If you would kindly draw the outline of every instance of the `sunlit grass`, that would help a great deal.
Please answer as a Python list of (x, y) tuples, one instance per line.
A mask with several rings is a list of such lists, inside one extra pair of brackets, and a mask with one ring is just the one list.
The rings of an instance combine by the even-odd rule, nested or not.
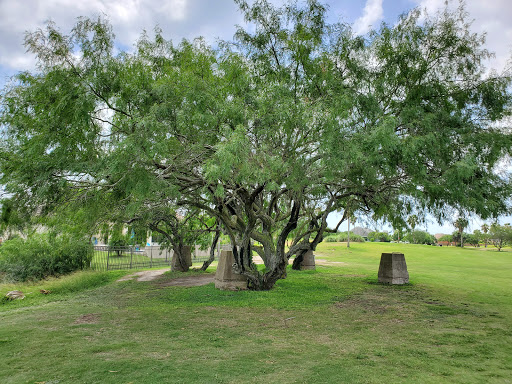
[[(41, 295), (28, 306), (11, 302), (0, 306), (0, 383), (64, 382), (81, 383), (257, 383), (261, 382), (276, 383), (411, 383), (506, 383), (512, 372), (512, 343), (511, 252), (494, 252), (481, 249), (466, 249), (378, 243), (354, 244), (347, 250), (346, 244), (324, 243), (316, 252), (319, 262), (315, 271), (288, 271), (287, 279), (279, 281), (274, 290), (267, 292), (228, 292), (216, 290), (212, 284), (198, 287), (162, 287), (165, 281), (184, 275), (170, 272), (155, 282), (114, 282), (123, 272), (97, 274), (88, 272), (29, 286), (0, 286), (0, 294), (7, 289), (52, 289), (53, 293), (47, 296)], [(380, 252), (404, 252), (408, 265), (411, 283), (404, 286), (389, 286), (376, 283)], [(200, 273), (190, 271), (185, 276)]]

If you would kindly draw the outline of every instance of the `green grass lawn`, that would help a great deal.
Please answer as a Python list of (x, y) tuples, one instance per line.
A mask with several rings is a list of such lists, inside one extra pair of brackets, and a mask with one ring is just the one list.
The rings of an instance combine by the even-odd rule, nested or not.
[[(512, 383), (512, 251), (498, 252), (494, 250), (378, 243), (352, 244), (348, 250), (345, 243), (323, 243), (316, 253), (319, 262), (316, 271), (292, 271), (269, 292), (227, 292), (216, 290), (212, 284), (199, 287), (162, 287), (161, 283), (179, 275), (172, 273), (155, 282), (114, 282), (123, 272), (85, 272), (32, 285), (0, 285), (0, 295), (13, 288), (32, 293), (24, 301), (0, 304), (0, 383), (345, 383)], [(411, 284), (403, 286), (387, 286), (376, 283), (380, 252), (402, 251), (406, 256)], [(46, 296), (39, 294), (38, 289), (51, 289), (52, 293)]]

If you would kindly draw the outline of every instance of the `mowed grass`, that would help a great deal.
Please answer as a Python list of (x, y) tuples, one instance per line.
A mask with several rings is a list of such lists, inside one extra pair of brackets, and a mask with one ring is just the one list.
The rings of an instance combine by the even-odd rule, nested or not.
[[(53, 292), (46, 296), (34, 293), (21, 302), (11, 302), (0, 305), (0, 383), (327, 383), (512, 383), (512, 251), (498, 252), (492, 250), (376, 243), (354, 244), (348, 250), (345, 243), (323, 243), (316, 252), (318, 263), (316, 271), (292, 271), (269, 292), (228, 292), (216, 290), (212, 284), (198, 287), (165, 287), (165, 282), (180, 275), (171, 273), (154, 282), (114, 282), (123, 272), (95, 273), (80, 273), (57, 280), (18, 287), (24, 290), (53, 288)], [(404, 286), (379, 285), (376, 280), (381, 252), (403, 252), (406, 256), (411, 283)], [(0, 294), (17, 287), (0, 285)]]

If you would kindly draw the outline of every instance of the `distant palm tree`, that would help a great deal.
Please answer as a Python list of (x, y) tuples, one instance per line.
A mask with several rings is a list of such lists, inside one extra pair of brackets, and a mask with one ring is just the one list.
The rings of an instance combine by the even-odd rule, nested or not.
[(489, 230), (489, 225), (484, 223), (481, 227), (482, 230), (485, 235), (484, 236), (485, 249), (487, 247), (488, 237), (487, 239), (487, 234)]
[(463, 246), (463, 232), (466, 227), (468, 227), (469, 223), (468, 220), (462, 217), (459, 217), (454, 223), (453, 225), (456, 227), (459, 233), (460, 237), (460, 243), (461, 249)]

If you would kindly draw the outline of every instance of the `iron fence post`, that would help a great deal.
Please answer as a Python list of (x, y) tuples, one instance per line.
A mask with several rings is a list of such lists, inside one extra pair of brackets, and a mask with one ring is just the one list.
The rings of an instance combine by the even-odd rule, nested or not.
[(133, 259), (133, 247), (130, 247), (130, 269), (132, 269)]
[(108, 272), (109, 269), (109, 264), (110, 250), (110, 246), (107, 250), (107, 263), (106, 268)]

